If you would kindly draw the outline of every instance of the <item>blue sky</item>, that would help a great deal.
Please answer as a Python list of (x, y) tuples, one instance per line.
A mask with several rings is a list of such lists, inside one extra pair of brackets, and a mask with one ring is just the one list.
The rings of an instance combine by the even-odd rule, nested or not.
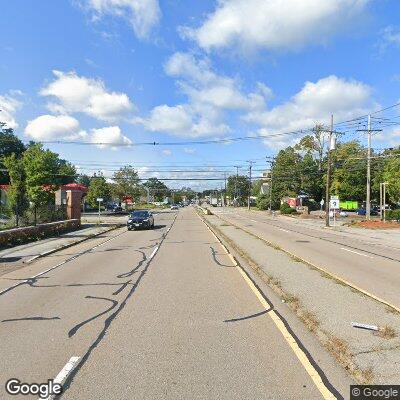
[[(400, 3), (396, 0), (212, 0), (15, 0), (2, 3), (2, 22), (0, 26), (0, 47), (2, 58), (0, 69), (0, 119), (6, 121), (23, 140), (102, 142), (110, 145), (94, 146), (47, 144), (50, 148), (88, 172), (96, 168), (109, 172), (124, 162), (139, 166), (142, 176), (149, 176), (162, 165), (234, 165), (252, 159), (264, 168), (262, 158), (298, 140), (299, 136), (267, 136), (308, 127), (317, 122), (327, 123), (332, 112), (337, 122), (350, 119), (398, 102), (400, 98)], [(142, 142), (175, 142), (245, 136), (264, 135), (266, 139), (227, 144), (147, 147), (133, 145)], [(377, 148), (399, 144), (398, 132), (392, 126), (373, 139)], [(191, 182), (187, 185), (200, 187), (206, 184)], [(393, 109), (391, 116), (398, 115), (400, 110)], [(211, 176), (213, 172), (203, 172), (202, 177)], [(167, 174), (153, 173), (161, 178)]]

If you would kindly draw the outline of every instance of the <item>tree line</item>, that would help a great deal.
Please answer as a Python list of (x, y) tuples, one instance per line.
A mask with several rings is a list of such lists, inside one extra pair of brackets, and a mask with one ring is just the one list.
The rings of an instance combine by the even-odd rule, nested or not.
[(120, 203), (130, 197), (135, 203), (148, 196), (154, 201), (161, 202), (167, 197), (171, 198), (177, 203), (181, 202), (184, 196), (188, 199), (194, 198), (197, 194), (189, 188), (183, 188), (177, 191), (171, 189), (160, 180), (156, 178), (151, 178), (142, 183), (136, 170), (130, 165), (125, 166), (114, 172), (112, 179), (107, 179), (100, 173), (95, 173), (91, 176), (84, 174), (78, 174), (75, 166), (63, 159), (56, 153), (44, 148), (40, 143), (31, 142), (26, 145), (15, 135), (12, 129), (8, 128), (4, 124), (0, 124), (0, 184), (10, 185), (7, 194), (8, 201), (7, 207), (11, 214), (15, 216), (17, 226), (20, 219), (29, 219), (29, 214), (33, 212), (33, 219), (35, 224), (39, 214), (47, 209), (49, 205), (54, 205), (54, 193), (63, 185), (75, 182), (88, 187), (88, 192), (85, 201), (90, 207), (94, 208), (98, 206), (97, 198), (103, 198), (105, 204), (112, 201)]

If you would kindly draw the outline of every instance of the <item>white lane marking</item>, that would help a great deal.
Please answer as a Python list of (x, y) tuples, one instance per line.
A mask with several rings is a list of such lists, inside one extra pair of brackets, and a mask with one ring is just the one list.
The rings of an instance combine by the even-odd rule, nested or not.
[[(77, 364), (80, 358), (81, 357), (75, 356), (70, 358), (70, 359), (59, 373), (54, 380), (54, 383), (59, 383), (57, 384), (63, 385), (68, 376), (73, 370)], [(54, 398), (55, 396), (56, 395), (51, 395), (46, 398), (46, 400), (50, 400)]]
[(278, 228), (278, 230), (288, 233), (293, 233), (290, 231), (282, 228)]
[(343, 250), (349, 252), (365, 257), (372, 259), (373, 259), (373, 257), (365, 254), (359, 253), (359, 252), (348, 249), (342, 247), (341, 250)]
[(259, 221), (251, 219), (250, 220), (251, 222), (255, 222), (255, 223), (259, 222)]
[(149, 259), (152, 260), (155, 255), (157, 252), (159, 248), (159, 246), (158, 246), (153, 250), (152, 254), (151, 254)]

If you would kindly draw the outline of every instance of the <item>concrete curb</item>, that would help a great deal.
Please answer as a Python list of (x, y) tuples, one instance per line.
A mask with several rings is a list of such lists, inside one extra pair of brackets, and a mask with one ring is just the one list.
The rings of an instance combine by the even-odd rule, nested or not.
[(340, 282), (362, 294), (374, 300), (379, 303), (384, 305), (392, 309), (398, 313), (400, 313), (400, 308), (380, 298), (350, 282), (332, 273), (320, 266), (314, 264), (306, 260), (275, 244), (244, 228), (239, 226), (232, 222), (227, 220), (216, 214), (213, 215), (223, 221), (233, 226), (254, 237), (268, 245), (281, 251), (285, 253), (294, 259), (298, 260), (312, 268), (316, 269), (332, 278), (333, 279)]
[(113, 226), (109, 229), (106, 229), (98, 233), (89, 235), (86, 237), (70, 243), (51, 249), (37, 255), (23, 262), (25, 264), (30, 264), (36, 260), (57, 252), (62, 250), (76, 245), (101, 235), (101, 234), (109, 232), (125, 226), (124, 224), (118, 224)]

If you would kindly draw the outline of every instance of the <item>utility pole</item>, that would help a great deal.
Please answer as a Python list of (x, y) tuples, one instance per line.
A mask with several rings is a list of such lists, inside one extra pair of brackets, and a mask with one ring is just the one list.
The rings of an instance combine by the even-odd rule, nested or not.
[(226, 205), (226, 196), (227, 186), (226, 171), (224, 174), (224, 203), (223, 201), (224, 205), (225, 207)]
[(380, 205), (381, 219), (384, 223), (386, 220), (386, 188), (387, 182), (382, 182), (384, 183), (380, 183)]
[(366, 219), (369, 220), (371, 219), (371, 151), (372, 133), (382, 131), (377, 129), (376, 130), (372, 130), (371, 125), (371, 115), (368, 115), (368, 123), (367, 130), (358, 130), (356, 131), (363, 132), (367, 132), (368, 136), (368, 140), (367, 161), (367, 182), (366, 205)]
[(330, 226), (329, 210), (330, 200), (330, 194), (331, 172), (331, 145), (333, 133), (334, 118), (332, 113), (331, 118), (331, 125), (329, 133), (328, 148), (327, 172), (326, 188), (325, 207), (325, 213), (326, 227)]
[(269, 189), (270, 199), (269, 198), (270, 206), (270, 214), (272, 214), (272, 198), (273, 180), (273, 173), (274, 161), (271, 161), (270, 164), (270, 185)]
[(238, 205), (237, 204), (237, 189), (238, 173), (238, 169), (240, 168), (239, 166), (235, 166), (236, 170), (236, 176), (234, 188), (234, 206)]
[(371, 203), (370, 199), (371, 191), (371, 115), (368, 115), (368, 144), (367, 165), (367, 184), (366, 205), (366, 219), (370, 221), (371, 215)]
[(252, 169), (253, 161), (248, 161), (249, 165), (249, 185), (248, 202), (248, 210), (250, 210), (250, 201), (252, 185)]

